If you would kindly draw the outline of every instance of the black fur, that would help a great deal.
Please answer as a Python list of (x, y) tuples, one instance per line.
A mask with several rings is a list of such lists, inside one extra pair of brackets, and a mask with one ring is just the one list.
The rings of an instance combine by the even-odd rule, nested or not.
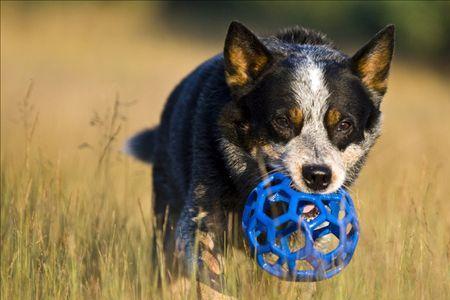
[(145, 130), (137, 134), (132, 138), (128, 142), (127, 147), (128, 152), (132, 155), (140, 160), (148, 163), (152, 163), (154, 158), (155, 146), (158, 131), (156, 127), (152, 129)]
[(328, 39), (326, 35), (321, 32), (299, 26), (295, 26), (295, 27), (283, 29), (278, 33), (276, 35), (277, 38), (284, 42), (292, 44), (311, 45), (325, 45), (331, 48), (335, 48), (335, 47), (332, 41)]

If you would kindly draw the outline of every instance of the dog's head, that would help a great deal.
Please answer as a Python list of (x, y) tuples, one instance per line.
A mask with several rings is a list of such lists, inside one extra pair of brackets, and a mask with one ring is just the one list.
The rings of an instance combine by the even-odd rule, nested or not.
[(299, 190), (307, 192), (330, 193), (345, 185), (351, 184), (357, 176), (367, 154), (379, 134), (381, 114), (379, 108), (387, 87), (387, 79), (394, 46), (394, 26), (388, 26), (379, 32), (354, 55), (350, 57), (339, 51), (320, 33), (298, 28), (273, 37), (259, 38), (240, 23), (234, 22), (230, 25), (224, 49), (225, 77), (233, 98), (232, 103), (226, 114), (231, 121), (233, 127), (228, 138), (241, 147), (255, 160), (262, 159), (266, 168), (288, 173)]

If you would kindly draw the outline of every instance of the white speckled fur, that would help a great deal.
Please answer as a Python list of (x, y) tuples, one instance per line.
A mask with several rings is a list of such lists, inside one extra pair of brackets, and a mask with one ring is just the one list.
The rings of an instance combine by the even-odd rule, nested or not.
[(304, 122), (301, 134), (290, 141), (284, 148), (283, 163), (293, 179), (298, 188), (306, 192), (313, 192), (304, 183), (301, 173), (303, 165), (318, 164), (325, 165), (331, 168), (332, 174), (332, 180), (329, 186), (321, 193), (327, 193), (335, 191), (344, 184), (347, 175), (346, 171), (354, 165), (364, 154), (364, 152), (360, 145), (352, 144), (343, 152), (331, 143), (324, 123), (325, 115), (328, 109), (328, 104), (327, 100), (330, 95), (324, 77), (323, 65), (320, 62), (316, 62), (309, 56), (304, 59), (305, 63), (298, 66), (295, 74), (296, 80), (292, 87), (298, 98), (298, 103), (303, 113), (304, 118)]

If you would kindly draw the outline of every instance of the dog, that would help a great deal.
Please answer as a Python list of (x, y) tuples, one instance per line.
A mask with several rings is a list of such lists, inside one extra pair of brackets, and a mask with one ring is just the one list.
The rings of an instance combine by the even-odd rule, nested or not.
[(174, 230), (175, 236), (166, 240), (166, 246), (175, 248), (176, 256), (188, 274), (194, 272), (211, 285), (220, 288), (223, 271), (223, 235), (229, 225), (229, 214), (241, 215), (247, 196), (257, 183), (271, 172), (281, 172), (290, 176), (297, 190), (309, 193), (331, 193), (342, 187), (349, 187), (356, 179), (370, 150), (380, 134), (381, 116), (380, 105), (387, 89), (387, 83), (394, 47), (394, 25), (389, 25), (380, 31), (351, 57), (341, 51), (322, 33), (301, 27), (285, 29), (274, 35), (258, 37), (240, 22), (231, 22), (227, 33), (223, 52), (205, 62), (180, 82), (171, 94), (163, 112), (159, 126), (139, 133), (128, 141), (128, 151), (139, 159), (153, 164), (154, 211), (160, 223), (166, 222)]

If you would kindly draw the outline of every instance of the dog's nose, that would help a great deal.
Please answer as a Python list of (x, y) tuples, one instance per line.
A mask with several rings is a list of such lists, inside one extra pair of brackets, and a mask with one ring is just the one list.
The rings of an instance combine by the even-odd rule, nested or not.
[(302, 175), (307, 186), (314, 191), (318, 191), (326, 189), (329, 185), (331, 180), (331, 169), (324, 165), (306, 165), (302, 167)]

